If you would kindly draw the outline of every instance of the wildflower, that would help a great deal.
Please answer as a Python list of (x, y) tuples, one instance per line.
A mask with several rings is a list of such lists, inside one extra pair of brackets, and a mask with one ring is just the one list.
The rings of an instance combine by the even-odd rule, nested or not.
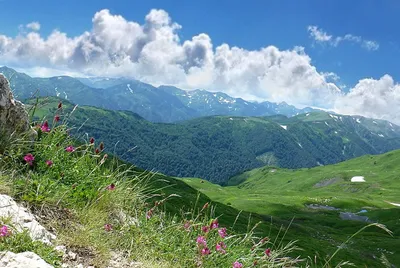
[(268, 248), (265, 250), (265, 254), (269, 257), (271, 256), (271, 250), (272, 249)]
[(210, 226), (210, 229), (215, 229), (219, 227), (218, 220), (217, 219), (213, 221), (212, 222)]
[(92, 136), (90, 139), (90, 144), (94, 144), (95, 140)]
[(261, 243), (262, 244), (270, 240), (268, 239), (270, 238), (266, 237), (264, 238), (260, 241)]
[(209, 204), (208, 202), (204, 204), (202, 210), (204, 210), (208, 208)]
[(219, 235), (221, 238), (225, 238), (227, 235), (226, 228), (225, 227), (218, 230)]
[(45, 121), (41, 126), (42, 133), (43, 132), (50, 132), (50, 127), (49, 129), (48, 121)]
[(105, 224), (104, 227), (105, 231), (109, 232), (112, 231), (112, 225), (110, 224)]
[(54, 164), (53, 163), (51, 160), (47, 160), (46, 163), (47, 166), (50, 167)]
[(95, 153), (98, 154), (99, 154), (100, 150), (99, 152), (99, 148), (96, 148)]
[(60, 121), (60, 116), (58, 115), (57, 114), (54, 118), (55, 121), (58, 122)]
[(0, 237), (3, 237), (11, 235), (11, 231), (9, 229), (6, 225), (3, 225), (0, 229)]
[(222, 242), (218, 242), (216, 245), (216, 250), (222, 253), (223, 254), (227, 253), (226, 252), (225, 250), (226, 248), (226, 244), (225, 246), (224, 242), (220, 241)]
[(116, 184), (112, 183), (106, 187), (106, 190), (112, 191), (115, 190), (115, 185)]
[(206, 246), (206, 240), (204, 236), (198, 236), (196, 240), (197, 244), (199, 245)]
[(62, 102), (59, 102), (58, 107), (58, 109), (61, 109), (62, 107)]
[(146, 219), (150, 219), (151, 218), (153, 214), (153, 210), (151, 208), (146, 214)]
[(201, 252), (202, 255), (209, 255), (211, 253), (209, 249), (206, 247), (202, 249)]
[(29, 153), (30, 154), (25, 155), (24, 158), (25, 162), (29, 164), (31, 167), (33, 164), (33, 162), (35, 159), (33, 155)]
[(209, 227), (208, 226), (204, 226), (203, 225), (202, 230), (204, 233), (208, 233), (209, 231)]
[(186, 221), (183, 226), (186, 230), (191, 231), (189, 230), (191, 226), (191, 225), (189, 221)]
[(243, 266), (243, 264), (237, 261), (234, 262), (232, 267), (235, 268), (242, 268)]
[(101, 152), (102, 151), (104, 150), (104, 144), (102, 141), (99, 146)]
[(68, 145), (65, 149), (65, 151), (70, 152), (74, 152), (75, 150), (75, 149), (71, 144), (69, 147)]

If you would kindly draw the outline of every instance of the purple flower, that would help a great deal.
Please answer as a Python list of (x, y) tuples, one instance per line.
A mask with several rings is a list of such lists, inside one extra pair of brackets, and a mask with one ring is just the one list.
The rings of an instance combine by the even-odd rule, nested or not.
[(226, 244), (225, 246), (224, 242), (220, 241), (222, 242), (218, 242), (216, 245), (216, 250), (222, 253), (223, 254), (227, 253), (226, 252), (225, 250), (226, 248)]
[(204, 233), (208, 233), (209, 231), (209, 227), (208, 226), (204, 226), (203, 225), (202, 230)]
[(199, 245), (206, 246), (206, 240), (204, 236), (198, 236), (196, 240), (197, 244)]
[(227, 235), (226, 228), (225, 227), (218, 230), (219, 235), (221, 238), (225, 238)]
[(66, 152), (74, 152), (75, 150), (75, 149), (71, 144), (69, 147), (68, 145), (65, 149)]
[(217, 219), (213, 221), (212, 222), (210, 226), (210, 229), (215, 229), (219, 227), (218, 220)]
[(106, 187), (106, 190), (112, 191), (116, 189), (114, 188), (116, 188), (114, 183), (112, 183)]
[(209, 255), (211, 253), (209, 249), (206, 247), (202, 249), (201, 252), (202, 255)]
[(46, 163), (47, 166), (50, 167), (54, 164), (53, 163), (51, 160), (47, 160)]
[(29, 153), (30, 154), (25, 155), (24, 158), (25, 162), (29, 164), (31, 167), (33, 164), (33, 162), (35, 159), (33, 155)]
[(58, 122), (60, 121), (60, 116), (58, 115), (57, 114), (54, 118), (55, 121)]
[(105, 231), (109, 232), (112, 231), (112, 225), (110, 224), (105, 224), (104, 227)]
[(237, 261), (234, 262), (232, 267), (235, 268), (242, 268), (243, 266), (243, 264)]
[(268, 248), (265, 250), (265, 254), (269, 257), (271, 256), (271, 250), (272, 249)]
[(3, 225), (0, 229), (0, 237), (5, 237), (11, 235), (11, 231), (9, 229), (6, 225)]
[(41, 126), (41, 130), (44, 132), (50, 132), (50, 129), (47, 121), (45, 121)]

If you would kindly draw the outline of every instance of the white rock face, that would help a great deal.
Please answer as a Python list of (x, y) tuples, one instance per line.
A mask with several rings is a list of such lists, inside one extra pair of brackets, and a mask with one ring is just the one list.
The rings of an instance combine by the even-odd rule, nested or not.
[(7, 268), (53, 268), (53, 266), (47, 263), (37, 255), (35, 253), (31, 252), (25, 252), (16, 254), (11, 252), (0, 252), (0, 267)]
[(38, 223), (34, 216), (30, 213), (23, 207), (18, 205), (10, 196), (4, 195), (0, 195), (0, 217), (6, 218), (10, 218), (14, 227), (19, 231), (28, 230), (30, 236), (33, 240), (37, 240), (47, 244), (51, 244), (51, 241), (57, 237), (48, 231), (42, 226)]
[(351, 178), (351, 182), (365, 182), (365, 180), (363, 176), (355, 176)]

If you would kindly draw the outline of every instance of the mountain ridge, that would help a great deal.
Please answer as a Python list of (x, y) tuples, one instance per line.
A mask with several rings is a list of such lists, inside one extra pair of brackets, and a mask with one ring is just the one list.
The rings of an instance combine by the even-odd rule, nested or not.
[(189, 91), (170, 86), (161, 86), (157, 87), (135, 80), (124, 78), (76, 78), (68, 76), (58, 76), (46, 78), (33, 78), (23, 73), (19, 73), (9, 67), (1, 67), (0, 70), (10, 81), (11, 86), (16, 95), (21, 99), (26, 99), (36, 96), (42, 97), (55, 96), (68, 100), (80, 105), (89, 105), (114, 110), (128, 110), (137, 113), (150, 121), (167, 123), (181, 121), (211, 115), (254, 116), (264, 116), (276, 114), (291, 116), (315, 110), (310, 108), (299, 109), (283, 102), (279, 104), (265, 101), (260, 103), (247, 101), (240, 98), (234, 98), (222, 92), (211, 92), (199, 89)]

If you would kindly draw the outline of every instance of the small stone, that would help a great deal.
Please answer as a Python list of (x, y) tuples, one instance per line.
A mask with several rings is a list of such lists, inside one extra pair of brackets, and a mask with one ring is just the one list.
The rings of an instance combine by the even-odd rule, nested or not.
[(60, 246), (56, 246), (55, 249), (55, 250), (60, 252), (64, 254), (65, 254), (67, 250), (65, 246), (63, 245), (58, 245)]
[(74, 260), (78, 259), (77, 258), (77, 254), (71, 251), (69, 251), (68, 254), (69, 259)]

